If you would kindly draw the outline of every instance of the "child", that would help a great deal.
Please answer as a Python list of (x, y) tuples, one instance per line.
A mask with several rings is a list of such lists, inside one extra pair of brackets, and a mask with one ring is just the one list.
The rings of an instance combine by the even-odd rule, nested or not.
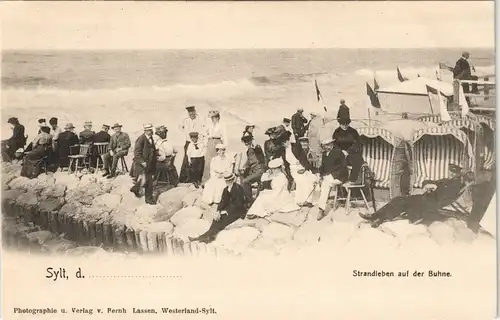
[(188, 159), (188, 163), (190, 168), (190, 182), (192, 182), (196, 188), (199, 188), (202, 178), (204, 172), (205, 160), (204, 156), (205, 156), (206, 147), (202, 144), (204, 143), (198, 141), (199, 133), (197, 132), (191, 132), (189, 135), (191, 140), (186, 153)]

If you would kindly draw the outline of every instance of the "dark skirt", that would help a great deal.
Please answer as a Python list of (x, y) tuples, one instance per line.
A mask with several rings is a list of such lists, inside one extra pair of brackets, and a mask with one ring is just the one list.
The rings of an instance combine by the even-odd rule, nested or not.
[(188, 141), (186, 141), (184, 148), (184, 154), (183, 161), (181, 167), (179, 178), (179, 182), (182, 183), (187, 183), (191, 182), (190, 175), (190, 166), (189, 166), (187, 157), (186, 153), (190, 142)]
[(51, 151), (51, 147), (47, 145), (37, 145), (30, 153), (26, 154), (23, 160), (23, 165), (21, 171), (21, 176), (26, 177), (31, 179), (37, 177), (42, 171), (42, 166), (45, 170), (45, 166), (49, 166), (48, 159), (44, 159), (50, 156)]
[(179, 181), (179, 178), (176, 167), (173, 165), (173, 161), (169, 160), (166, 161), (157, 163), (157, 170), (155, 180), (156, 178), (157, 184), (166, 184), (176, 187)]

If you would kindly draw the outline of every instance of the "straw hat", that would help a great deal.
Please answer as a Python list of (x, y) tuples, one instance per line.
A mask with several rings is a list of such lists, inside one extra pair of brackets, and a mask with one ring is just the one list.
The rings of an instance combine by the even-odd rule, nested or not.
[(226, 146), (224, 144), (220, 143), (216, 145), (215, 148), (217, 150), (221, 149), (226, 150)]
[(84, 121), (84, 126), (92, 126), (92, 121), (86, 121), (85, 123)]
[(323, 145), (326, 145), (331, 144), (335, 141), (333, 140), (335, 139), (329, 138), (324, 140), (320, 143)]
[(147, 124), (143, 125), (144, 132), (145, 131), (152, 130), (154, 129), (153, 125), (149, 123), (150, 124)]
[(69, 124), (66, 124), (64, 129), (67, 130), (73, 129), (75, 128), (73, 124), (71, 123), (67, 123)]
[(235, 173), (229, 172), (224, 175), (224, 179), (227, 181), (232, 181), (237, 177), (233, 174)]
[(116, 123), (110, 128), (114, 129), (119, 127), (120, 129), (122, 126), (122, 125), (118, 123)]

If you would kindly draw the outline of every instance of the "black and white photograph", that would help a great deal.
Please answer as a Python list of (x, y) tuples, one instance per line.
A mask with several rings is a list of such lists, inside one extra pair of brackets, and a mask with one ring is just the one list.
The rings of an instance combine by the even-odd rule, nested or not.
[[(377, 252), (400, 254), (419, 253), (425, 262), (450, 251), (462, 258), (472, 253), (493, 262), (496, 248), (496, 88), (495, 84), (494, 2), (339, 2), (201, 3), (42, 3), (7, 5), (2, 28), (1, 72), (2, 192), (2, 249), (22, 256), (107, 258), (160, 259), (203, 257), (219, 259), (242, 258), (259, 263), (284, 256), (301, 259), (299, 254), (312, 253), (331, 258), (332, 265), (350, 255), (367, 258), (367, 266), (353, 265), (345, 277), (377, 277), (378, 270), (390, 269), (377, 259)], [(419, 319), (444, 319), (442, 308), (433, 315), (426, 312)], [(425, 276), (446, 277), (447, 271), (436, 268)], [(474, 310), (464, 318), (490, 314), (494, 310)], [(473, 271), (495, 280), (495, 273), (482, 272), (478, 262)], [(409, 318), (402, 310), (385, 317)], [(337, 313), (325, 312), (310, 318), (329, 318)], [(322, 266), (309, 264), (308, 274)], [(369, 319), (358, 312), (352, 319)], [(286, 310), (273, 315), (286, 318)], [(375, 318), (383, 314), (377, 305)]]

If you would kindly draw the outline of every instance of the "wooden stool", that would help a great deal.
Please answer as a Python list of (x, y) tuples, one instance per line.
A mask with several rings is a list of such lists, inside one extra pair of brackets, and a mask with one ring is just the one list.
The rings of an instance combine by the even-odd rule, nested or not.
[(73, 173), (72, 170), (72, 166), (75, 165), (75, 172), (74, 170), (75, 176), (79, 169), (85, 168), (89, 169), (89, 162), (88, 162), (90, 146), (89, 144), (80, 144), (82, 145), (78, 145), (79, 149), (79, 153), (76, 155), (70, 155), (67, 157), (71, 160), (70, 161), (68, 172), (69, 174)]
[(121, 157), (120, 160), (122, 171), (121, 169), (122, 173), (126, 173), (128, 172), (128, 168), (124, 157)]
[(362, 195), (363, 201), (367, 209), (370, 210), (369, 204), (365, 195), (363, 188), (365, 188), (365, 185), (352, 184), (350, 185), (342, 185), (343, 188), (347, 190), (347, 196), (345, 199), (346, 203), (345, 205), (346, 211), (346, 215), (348, 215), (350, 211), (351, 205), (352, 202), (357, 201), (361, 201), (359, 200), (352, 200), (351, 197), (353, 188), (354, 189), (358, 189)]
[(94, 145), (96, 148), (97, 156), (97, 160), (95, 174), (98, 174), (100, 166), (100, 164), (104, 165), (103, 156), (103, 155), (108, 153), (109, 151), (109, 143), (105, 142), (106, 143), (94, 143)]

